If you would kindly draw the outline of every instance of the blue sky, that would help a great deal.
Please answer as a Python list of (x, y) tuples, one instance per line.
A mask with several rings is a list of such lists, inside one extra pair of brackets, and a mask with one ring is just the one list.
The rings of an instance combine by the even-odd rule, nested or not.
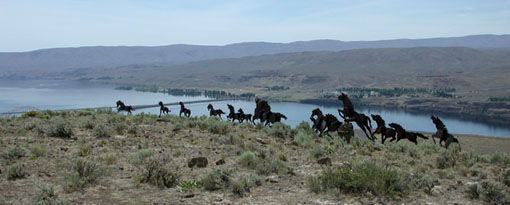
[(106, 46), (121, 45), (143, 45), (147, 46), (179, 44), (222, 45), (233, 43), (257, 41), (278, 42), (288, 42), (304, 40), (329, 39), (348, 41), (462, 36), (478, 34), (510, 34), (510, 0), (504, 0), (374, 0), (370, 1), (358, 0), (268, 0), (249, 1), (207, 0), (178, 1), (148, 0), (144, 1), (125, 0), (0, 0), (0, 52), (34, 50), (44, 48), (89, 46), (102, 45)]

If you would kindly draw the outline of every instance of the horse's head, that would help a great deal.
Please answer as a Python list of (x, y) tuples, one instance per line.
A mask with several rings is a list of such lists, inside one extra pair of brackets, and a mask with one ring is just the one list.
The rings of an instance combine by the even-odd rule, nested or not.
[(344, 93), (340, 93), (342, 94), (338, 96), (338, 99), (342, 101), (343, 101), (348, 98), (346, 94)]
[(209, 110), (213, 109), (212, 103), (211, 105), (210, 103), (207, 107), (208, 111)]
[(163, 102), (161, 101), (158, 103), (160, 106), (164, 106)]
[(241, 107), (240, 109), (239, 107), (238, 112), (240, 113), (244, 113), (244, 112)]
[(234, 110), (234, 108), (231, 104), (227, 104), (229, 110)]
[(255, 99), (256, 104), (258, 104), (260, 100), (261, 99), (257, 96)]
[(118, 107), (124, 104), (122, 101), (118, 100), (116, 103), (117, 107)]
[(398, 131), (399, 131), (403, 130), (402, 126), (396, 123), (391, 123), (388, 125)]
[(317, 108), (313, 110), (311, 116), (312, 117), (316, 115), (318, 116), (322, 115), (322, 113), (320, 109), (318, 108)]

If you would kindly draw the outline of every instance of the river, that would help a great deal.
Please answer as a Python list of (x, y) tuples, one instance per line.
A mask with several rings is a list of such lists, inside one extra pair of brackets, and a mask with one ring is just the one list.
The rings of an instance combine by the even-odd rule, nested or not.
[[(115, 86), (84, 81), (0, 81), (0, 113), (36, 109), (41, 110), (50, 109), (54, 110), (67, 109), (115, 106), (116, 100), (121, 100), (128, 105), (145, 105), (156, 104), (160, 101), (171, 103), (182, 101), (204, 100), (209, 98), (201, 96), (196, 97), (180, 96), (174, 96), (161, 93), (139, 92), (132, 90), (114, 90)], [(357, 108), (358, 111), (367, 114), (380, 114), (387, 123), (394, 122), (401, 124), (405, 128), (409, 130), (431, 132), (435, 132), (435, 127), (430, 118), (430, 113), (409, 113), (404, 110), (380, 108)], [(464, 134), (472, 134), (488, 136), (510, 137), (510, 126), (490, 124), (481, 120), (473, 121), (454, 116), (443, 114), (438, 114), (451, 133)], [(272, 110), (285, 114), (289, 118), (283, 122), (293, 127), (303, 121), (310, 122), (309, 118), (312, 110), (319, 107), (324, 113), (331, 113), (338, 117), (337, 108), (341, 105), (340, 101), (336, 107), (289, 102), (274, 102), (270, 103)], [(221, 109), (228, 113), (227, 104), (232, 104), (236, 109), (241, 108), (247, 113), (253, 113), (255, 103), (250, 101), (227, 101), (212, 103), (216, 109)], [(187, 104), (192, 111), (192, 116), (208, 115), (209, 113), (206, 107), (208, 103)], [(135, 110), (134, 115), (141, 112), (159, 114), (159, 107)], [(178, 114), (179, 106), (169, 106), (172, 114)], [(376, 125), (373, 121), (374, 130)]]

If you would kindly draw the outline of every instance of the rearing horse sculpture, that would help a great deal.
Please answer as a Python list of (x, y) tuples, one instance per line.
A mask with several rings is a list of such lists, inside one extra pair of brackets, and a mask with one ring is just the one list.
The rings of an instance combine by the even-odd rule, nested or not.
[(266, 112), (271, 111), (271, 108), (267, 102), (268, 101), (263, 100), (259, 100), (261, 99), (257, 97), (255, 100), (256, 104), (256, 108), (255, 108), (253, 117), (253, 121), (254, 123), (255, 119), (260, 119), (260, 122), (263, 123), (264, 123), (263, 114)]
[(435, 134), (432, 135), (432, 138), (434, 142), (435, 145), (436, 143), (434, 138), (440, 138), (439, 144), (441, 145), (439, 146), (443, 146), (442, 144), (443, 140), (445, 143), (444, 147), (447, 149), (452, 142), (459, 144), (459, 148), (460, 148), (460, 144), (457, 138), (450, 134), (447, 129), (443, 122), (437, 117), (432, 115), (431, 118), (431, 119), (435, 125), (437, 130)]
[(164, 105), (162, 101), (161, 100), (158, 104), (160, 105), (160, 112), (159, 117), (161, 117), (162, 113), (165, 114), (169, 114), (169, 112), (171, 112), (169, 108), (165, 106)]
[(179, 102), (179, 103), (181, 107), (179, 115), (180, 117), (183, 112), (185, 116), (186, 117), (190, 117), (191, 113), (191, 110), (186, 108), (185, 107), (183, 102)]
[(357, 113), (354, 109), (353, 105), (346, 94), (342, 93), (338, 97), (338, 99), (342, 101), (344, 109), (338, 109), (339, 116), (340, 115), (344, 120), (345, 121), (349, 122), (350, 121), (355, 121), (358, 126), (363, 131), (367, 138), (373, 141), (375, 141), (376, 137), (372, 134), (371, 129), (372, 131), (371, 121), (369, 117), (361, 113)]

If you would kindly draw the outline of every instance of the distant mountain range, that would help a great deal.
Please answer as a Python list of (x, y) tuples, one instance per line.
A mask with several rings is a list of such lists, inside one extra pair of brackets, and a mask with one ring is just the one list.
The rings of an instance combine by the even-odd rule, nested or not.
[(358, 49), (334, 52), (330, 51), (305, 52), (287, 53), (237, 58), (206, 60), (171, 66), (133, 65), (114, 68), (108, 70), (108, 76), (113, 76), (118, 83), (167, 86), (172, 87), (231, 88), (276, 86), (289, 86), (293, 88), (325, 89), (349, 86), (358, 87), (437, 87), (441, 88), (454, 87), (463, 90), (483, 89), (495, 87), (502, 88), (508, 87), (507, 73), (510, 72), (510, 49), (479, 49), (460, 47), (414, 47), (412, 48), (380, 48)]
[(285, 53), (321, 51), (337, 51), (368, 48), (400, 48), (423, 47), (447, 47), (490, 48), (510, 48), (510, 35), (474, 35), (474, 36), (443, 38), (419, 39), (404, 39), (373, 41), (354, 41), (348, 42), (333, 40), (324, 40), (304, 41), (288, 43), (276, 43), (256, 42), (232, 44), (223, 46), (175, 45), (148, 47), (140, 46), (115, 46), (109, 47), (105, 46), (89, 47), (45, 49), (27, 52), (0, 52), (0, 76), (21, 75), (27, 72), (52, 73), (65, 71), (69, 69), (79, 69), (86, 70), (96, 68), (108, 68), (132, 65), (148, 65), (169, 66), (204, 60), (234, 58)]

